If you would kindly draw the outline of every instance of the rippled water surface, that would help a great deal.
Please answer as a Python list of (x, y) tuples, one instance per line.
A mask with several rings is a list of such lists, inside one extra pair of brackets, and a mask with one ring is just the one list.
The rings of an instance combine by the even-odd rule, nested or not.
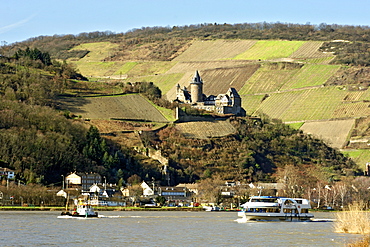
[[(106, 218), (72, 219), (63, 219), (57, 218), (61, 212), (36, 212), (0, 211), (0, 246), (128, 246), (243, 246), (343, 246), (347, 243), (360, 238), (360, 235), (334, 233), (333, 222), (262, 222), (240, 223), (236, 222), (237, 213), (231, 212), (114, 212), (98, 212)], [(316, 213), (315, 218), (334, 218), (333, 214)]]

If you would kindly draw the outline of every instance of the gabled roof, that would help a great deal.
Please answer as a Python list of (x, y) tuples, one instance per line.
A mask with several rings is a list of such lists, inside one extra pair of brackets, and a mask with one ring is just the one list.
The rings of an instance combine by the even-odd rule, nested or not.
[(240, 98), (240, 97), (236, 89), (234, 88), (229, 88), (228, 93), (230, 96), (230, 97), (239, 98)]
[(8, 168), (4, 168), (0, 167), (0, 171), (3, 172), (13, 172), (14, 174), (14, 171)]
[(175, 187), (163, 186), (158, 187), (160, 188), (161, 192), (186, 192), (186, 187)]
[(193, 192), (198, 190), (198, 184), (194, 183), (185, 183), (183, 184), (179, 184), (175, 187), (179, 187), (188, 189), (189, 191), (193, 191)]
[(81, 178), (81, 173), (76, 174), (75, 172), (73, 173), (72, 173), (66, 176), (67, 179), (74, 178)]

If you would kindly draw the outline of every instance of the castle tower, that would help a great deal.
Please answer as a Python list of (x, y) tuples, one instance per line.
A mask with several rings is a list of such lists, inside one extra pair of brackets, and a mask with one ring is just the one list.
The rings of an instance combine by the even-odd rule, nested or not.
[(190, 84), (191, 95), (191, 99), (192, 103), (203, 102), (203, 83), (198, 71), (196, 71), (194, 76)]

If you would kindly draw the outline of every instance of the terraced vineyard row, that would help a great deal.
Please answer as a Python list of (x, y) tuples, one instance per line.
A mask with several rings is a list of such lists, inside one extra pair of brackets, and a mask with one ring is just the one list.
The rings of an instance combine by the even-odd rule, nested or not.
[(271, 117), (281, 119), (285, 121), (315, 120), (320, 119), (329, 119), (333, 117), (333, 113), (341, 103), (341, 100), (344, 96), (346, 92), (337, 89), (337, 88), (332, 87), (330, 88), (323, 88), (294, 91), (283, 93), (275, 93), (265, 100), (257, 110), (259, 110), (267, 114)]
[(71, 97), (60, 99), (61, 107), (67, 109), (76, 115), (80, 115), (84, 118), (99, 119), (122, 118), (123, 119), (139, 119), (157, 122), (167, 122), (167, 119), (150, 103), (146, 99), (139, 95), (135, 94), (135, 95), (116, 96), (106, 97), (88, 97), (84, 98), (76, 97)]
[(209, 137), (219, 137), (229, 135), (235, 133), (235, 128), (227, 121), (215, 121), (211, 122), (206, 121), (202, 122), (189, 122), (176, 124), (176, 128), (180, 130), (186, 137), (191, 138), (205, 139)]
[(370, 115), (370, 102), (363, 101), (353, 102), (349, 101), (349, 95), (353, 95), (354, 99), (358, 99), (367, 92), (349, 92), (345, 90), (340, 90), (335, 87), (329, 87), (327, 88), (319, 88), (279, 93), (272, 93), (264, 100), (262, 104), (257, 107), (259, 98), (246, 95), (243, 95), (243, 106), (249, 113), (259, 111), (261, 111), (273, 118), (277, 118), (286, 121), (317, 120), (322, 119), (355, 118)]
[(341, 148), (345, 145), (348, 140), (348, 136), (351, 130), (355, 123), (355, 119), (346, 119), (344, 120), (324, 121), (304, 123), (301, 129), (306, 133), (312, 134), (317, 138), (321, 139), (331, 146), (335, 148)]
[(284, 113), (281, 117), (284, 119), (294, 119), (298, 118), (301, 120), (307, 120), (326, 119), (330, 119), (337, 106), (341, 104), (341, 100), (345, 92), (341, 91), (336, 88), (320, 88), (318, 89), (307, 90), (307, 94), (302, 95), (302, 97), (296, 99), (293, 103), (290, 109)]
[(290, 78), (290, 80), (281, 87), (281, 90), (285, 90), (299, 88), (322, 85), (335, 73), (339, 70), (340, 66), (336, 65), (309, 64), (306, 64), (296, 73)]
[(242, 107), (247, 111), (247, 115), (250, 115), (256, 111), (263, 100), (266, 96), (264, 95), (240, 95), (242, 99)]
[(338, 105), (336, 109), (334, 111), (332, 115), (332, 118), (343, 118), (348, 117), (353, 118), (366, 116), (370, 115), (370, 103), (368, 102), (358, 102), (354, 103), (346, 103)]
[[(256, 110), (256, 112), (262, 112), (266, 114), (272, 118), (281, 118), (282, 115), (288, 110), (290, 110), (292, 103), (304, 94), (307, 91), (298, 91), (300, 92), (278, 93), (272, 94), (266, 99), (263, 102)], [(299, 118), (295, 118), (290, 120), (291, 121), (299, 120)], [(281, 119), (284, 121), (289, 121), (286, 119)], [(248, 112), (248, 109), (245, 110)]]
[(248, 66), (232, 68), (222, 69), (218, 69), (206, 70), (202, 72), (202, 77), (204, 81), (204, 92), (208, 95), (212, 94), (217, 95), (221, 93), (226, 93), (229, 88), (232, 87), (238, 91), (242, 88), (244, 84), (255, 72), (259, 68), (259, 64), (248, 65)]
[(298, 69), (294, 70), (270, 70), (262, 67), (254, 73), (240, 91), (240, 94), (245, 94), (274, 92), (280, 90), (281, 87), (294, 76), (294, 74), (298, 72)]
[(195, 41), (186, 51), (176, 58), (175, 57), (174, 61), (210, 61), (215, 60), (230, 59), (239, 54), (247, 50), (254, 45), (257, 41), (247, 40), (217, 40), (213, 41)]
[(139, 62), (127, 62), (113, 73), (115, 74), (113, 75), (127, 75), (131, 69), (132, 70), (138, 63)]
[(228, 60), (222, 60), (224, 61), (205, 61), (183, 62), (179, 62), (175, 64), (172, 68), (167, 71), (167, 73), (183, 73), (191, 71), (193, 71), (193, 72), (197, 70), (201, 71), (209, 69), (224, 68), (230, 68), (242, 66), (251, 64), (251, 61)]
[(369, 88), (365, 91), (361, 91), (364, 92), (359, 99), (359, 100), (370, 101), (370, 88)]
[(341, 67), (334, 65), (306, 64), (300, 69), (276, 70), (272, 70), (267, 67), (262, 67), (257, 71), (253, 75), (245, 84), (240, 91), (240, 94), (265, 93), (272, 92), (289, 90), (293, 89), (309, 87), (322, 85)]
[(290, 58), (296, 58), (294, 59), (305, 58), (303, 59), (329, 57), (333, 55), (329, 53), (324, 53), (319, 51), (319, 49), (322, 45), (325, 42), (317, 41), (307, 41), (301, 46), (293, 53), (290, 56)]
[(139, 81), (152, 82), (157, 86), (159, 87), (162, 92), (163, 95), (168, 93), (177, 83), (184, 75), (185, 74), (179, 73), (175, 73), (173, 74), (164, 74), (147, 76), (139, 77), (132, 77), (125, 80), (126, 81), (134, 82)]
[(365, 95), (367, 91), (348, 91), (344, 98), (343, 97), (343, 101), (347, 101), (349, 102), (354, 101), (358, 101)]
[(75, 64), (78, 68), (79, 72), (81, 72), (84, 76), (89, 77), (108, 77), (113, 75), (119, 68), (123, 66), (124, 62), (108, 62), (92, 61), (88, 62), (79, 61), (75, 62)]
[(334, 58), (334, 56), (329, 56), (327, 57), (317, 58), (303, 59), (295, 60), (298, 62), (302, 62), (314, 64), (326, 64), (326, 65), (330, 64), (330, 63)]
[(232, 59), (253, 60), (268, 60), (280, 58), (287, 58), (301, 47), (306, 41), (277, 41), (263, 40), (257, 42), (254, 46), (242, 53), (237, 55)]
[(137, 62), (137, 64), (130, 69), (127, 73), (128, 74), (128, 78), (146, 75), (153, 75), (166, 73), (168, 70), (176, 64), (175, 62), (163, 61), (149, 61), (145, 62)]

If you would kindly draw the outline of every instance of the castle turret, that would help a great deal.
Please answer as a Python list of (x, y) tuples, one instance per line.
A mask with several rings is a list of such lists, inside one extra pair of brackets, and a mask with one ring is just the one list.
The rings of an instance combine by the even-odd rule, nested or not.
[(194, 76), (190, 84), (191, 92), (191, 99), (192, 103), (201, 102), (203, 102), (203, 82), (200, 76), (198, 71), (196, 71)]

